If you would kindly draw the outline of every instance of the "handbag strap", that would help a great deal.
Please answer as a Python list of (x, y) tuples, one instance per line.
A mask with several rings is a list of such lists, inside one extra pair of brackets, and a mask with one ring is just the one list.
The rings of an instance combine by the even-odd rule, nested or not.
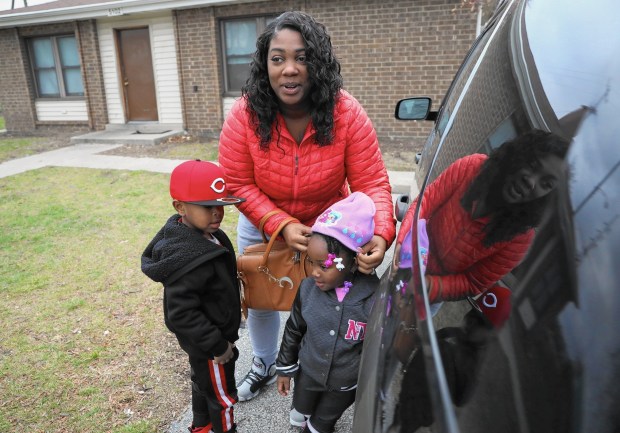
[(264, 232), (264, 226), (268, 219), (272, 216), (279, 213), (283, 213), (284, 212), (280, 209), (276, 209), (266, 213), (260, 220), (258, 229), (262, 236), (264, 244), (265, 243), (269, 242), (268, 241)]
[(291, 222), (296, 221), (296, 219), (292, 217), (288, 217), (280, 223), (276, 229), (272, 234), (264, 253), (262, 262), (261, 266), (265, 267), (267, 264), (268, 257), (272, 247), (276, 240), (276, 239), (285, 226)]

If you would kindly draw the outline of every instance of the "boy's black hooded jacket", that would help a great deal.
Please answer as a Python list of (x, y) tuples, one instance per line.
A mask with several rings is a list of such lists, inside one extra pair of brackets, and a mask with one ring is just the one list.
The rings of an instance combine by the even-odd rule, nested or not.
[(141, 269), (151, 279), (164, 285), (163, 307), (166, 326), (175, 334), (183, 350), (192, 356), (210, 358), (221, 355), (228, 349), (228, 342), (234, 342), (239, 339), (238, 332), (241, 316), (239, 285), (237, 279), (236, 258), (232, 244), (226, 234), (221, 229), (213, 234), (220, 242), (221, 246), (207, 239), (199, 232), (180, 222), (180, 215), (176, 214), (171, 217), (145, 249), (141, 259)]

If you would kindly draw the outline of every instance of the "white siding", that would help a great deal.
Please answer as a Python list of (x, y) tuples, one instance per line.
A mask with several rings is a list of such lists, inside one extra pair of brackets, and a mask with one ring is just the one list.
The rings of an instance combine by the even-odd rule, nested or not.
[(123, 124), (125, 123), (119, 79), (118, 74), (118, 67), (112, 23), (98, 23), (98, 30), (102, 68), (108, 113), (109, 123), (114, 124)]
[(228, 114), (234, 103), (238, 98), (232, 97), (224, 97), (222, 100), (224, 119), (228, 116)]
[(150, 26), (151, 42), (153, 57), (158, 107), (160, 123), (175, 124), (183, 124), (179, 75), (178, 77), (177, 57), (175, 41), (175, 37), (172, 18), (155, 22)]
[(159, 122), (170, 124), (183, 124), (179, 78), (178, 74), (174, 28), (171, 16), (135, 20), (127, 19), (120, 19), (112, 21), (102, 20), (98, 22), (98, 30), (109, 121), (112, 124), (125, 124), (125, 117), (118, 71), (117, 56), (114, 37), (114, 29), (118, 29), (141, 26), (148, 26), (149, 30), (155, 82)]
[(50, 101), (39, 100), (35, 102), (37, 120), (42, 121), (88, 121), (87, 105), (85, 100), (72, 100)]

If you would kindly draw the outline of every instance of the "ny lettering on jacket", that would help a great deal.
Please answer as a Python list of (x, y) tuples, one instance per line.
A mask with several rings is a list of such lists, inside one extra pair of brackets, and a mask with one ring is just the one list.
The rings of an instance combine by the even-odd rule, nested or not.
[(366, 328), (366, 323), (349, 319), (348, 322), (348, 328), (344, 338), (347, 340), (362, 341), (364, 340)]

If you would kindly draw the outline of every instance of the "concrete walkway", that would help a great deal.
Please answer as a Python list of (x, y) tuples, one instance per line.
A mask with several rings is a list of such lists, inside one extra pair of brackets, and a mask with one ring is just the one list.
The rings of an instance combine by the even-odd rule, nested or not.
[[(113, 144), (90, 143), (70, 146), (22, 158), (11, 160), (0, 164), (0, 178), (6, 177), (49, 166), (64, 167), (73, 167), (101, 169), (140, 170), (169, 173), (183, 160), (176, 160), (153, 158), (141, 158), (99, 154), (123, 145)], [(300, 429), (289, 426), (288, 415), (292, 397), (281, 397), (273, 384), (252, 400), (235, 404), (235, 417), (241, 432), (299, 433)], [(240, 339), (237, 344), (241, 354), (236, 366), (236, 376), (239, 381), (251, 367), (251, 346), (247, 329), (240, 329)], [(397, 198), (396, 194), (410, 193), (411, 185), (414, 185), (414, 172), (388, 171), (393, 190), (393, 199)], [(177, 420), (170, 425), (165, 433), (187, 433), (187, 427), (191, 422), (190, 389), (188, 383), (188, 406)], [(350, 432), (352, 426), (353, 408), (348, 409), (336, 426), (336, 433)], [(393, 246), (387, 253), (383, 265), (377, 269), (379, 276), (384, 272), (393, 255)], [(288, 313), (281, 313), (281, 333)]]
[(98, 154), (122, 146), (121, 144), (78, 144), (30, 156), (7, 161), (0, 164), (0, 178), (10, 176), (30, 170), (42, 168), (47, 166), (93, 168), (99, 169), (141, 170), (168, 173), (182, 161), (156, 158), (140, 158)]

